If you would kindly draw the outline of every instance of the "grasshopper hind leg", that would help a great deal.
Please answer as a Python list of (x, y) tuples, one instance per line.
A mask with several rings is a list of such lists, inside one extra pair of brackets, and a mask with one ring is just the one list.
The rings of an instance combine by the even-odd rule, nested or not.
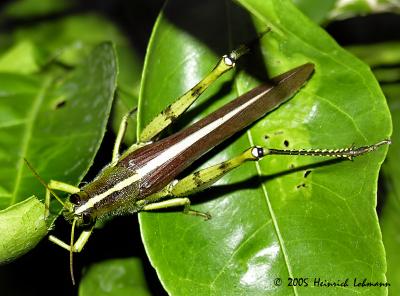
[[(240, 155), (229, 160), (213, 166), (195, 172), (180, 180), (176, 180), (172, 182), (163, 190), (147, 198), (147, 200), (150, 202), (141, 209), (146, 211), (163, 209), (171, 207), (184, 206), (183, 213), (195, 216), (203, 217), (206, 220), (211, 219), (211, 214), (197, 211), (190, 208), (190, 201), (187, 196), (204, 190), (209, 187), (223, 176), (246, 161), (251, 160), (257, 160), (261, 157), (258, 153), (260, 148), (252, 147)], [(161, 201), (157, 200), (170, 197), (171, 198)]]
[(243, 55), (249, 51), (249, 45), (241, 45), (240, 47), (221, 57), (216, 65), (204, 78), (188, 91), (178, 98), (176, 101), (169, 105), (148, 124), (144, 128), (140, 134), (139, 138), (139, 142), (147, 142), (153, 139), (164, 130), (182, 114), (195, 102), (200, 95), (222, 75), (235, 67), (236, 61)]
[(120, 151), (120, 148), (127, 130), (129, 117), (130, 118), (137, 110), (136, 106), (135, 108), (130, 111), (126, 114), (123, 117), (120, 124), (116, 139), (114, 145), (112, 155), (112, 161), (113, 163), (118, 160)]
[[(162, 190), (146, 198), (148, 203), (141, 210), (157, 210), (171, 207), (184, 206), (183, 213), (202, 217), (206, 220), (210, 218), (210, 214), (196, 211), (190, 208), (190, 201), (187, 196), (200, 192), (208, 188), (226, 174), (248, 161), (258, 161), (262, 158), (269, 155), (294, 155), (303, 156), (326, 157), (332, 157), (352, 160), (355, 157), (369, 153), (384, 145), (390, 144), (390, 140), (384, 140), (377, 143), (367, 146), (338, 149), (320, 149), (298, 150), (291, 150), (269, 149), (264, 147), (256, 146), (251, 147), (238, 156), (210, 167), (197, 171), (180, 180), (174, 180)], [(165, 199), (161, 201), (158, 200)]]

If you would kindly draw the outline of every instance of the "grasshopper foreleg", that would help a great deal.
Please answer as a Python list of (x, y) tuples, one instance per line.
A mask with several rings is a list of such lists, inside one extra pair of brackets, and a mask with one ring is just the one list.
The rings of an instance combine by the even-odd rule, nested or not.
[[(91, 227), (90, 230), (86, 230), (82, 231), (79, 237), (74, 243), (72, 247), (72, 252), (81, 252), (83, 248), (89, 239), (89, 238), (92, 233), (93, 227)], [(50, 235), (49, 238), (50, 241), (63, 248), (70, 252), (71, 252), (71, 246), (67, 244), (53, 235)]]
[(51, 194), (55, 195), (54, 194), (54, 191), (52, 194), (51, 190), (57, 190), (71, 194), (79, 192), (81, 190), (77, 187), (63, 182), (52, 180), (47, 184), (46, 188), (45, 199), (45, 213), (44, 215), (46, 219), (49, 215), (49, 211), (51, 198)]
[[(60, 181), (51, 180), (48, 184), (46, 189), (45, 208), (45, 217), (47, 217), (49, 213), (49, 209), (51, 193), (50, 190), (57, 190), (68, 193), (73, 194), (78, 192), (81, 190), (77, 187)], [(83, 231), (82, 232), (77, 240), (72, 247), (72, 252), (80, 252), (88, 240), (92, 232), (93, 228), (92, 226), (91, 229)], [(67, 250), (71, 252), (71, 246), (65, 243), (59, 239), (54, 236), (50, 235), (49, 240)]]

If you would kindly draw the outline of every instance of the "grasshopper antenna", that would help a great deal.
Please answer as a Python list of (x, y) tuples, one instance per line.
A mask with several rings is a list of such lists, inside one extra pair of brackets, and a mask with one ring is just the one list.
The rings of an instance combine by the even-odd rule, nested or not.
[(267, 27), (266, 29), (258, 34), (258, 36), (248, 42), (248, 43), (240, 45), (237, 49), (233, 50), (229, 55), (229, 57), (235, 61), (241, 57), (243, 55), (249, 52), (251, 48), (255, 46), (259, 41), (265, 35), (271, 31), (271, 28)]
[(49, 188), (48, 184), (43, 180), (33, 167), (28, 161), (25, 157), (24, 160), (29, 169), (31, 170), (34, 175), (39, 181), (47, 190), (53, 194), (53, 195), (62, 206), (65, 207), (65, 205), (63, 201), (61, 199), (53, 190)]
[(73, 267), (73, 257), (74, 239), (74, 235), (76, 223), (76, 221), (78, 220), (74, 219), (72, 225), (71, 231), (70, 248), (70, 273), (73, 286), (75, 286), (74, 270)]

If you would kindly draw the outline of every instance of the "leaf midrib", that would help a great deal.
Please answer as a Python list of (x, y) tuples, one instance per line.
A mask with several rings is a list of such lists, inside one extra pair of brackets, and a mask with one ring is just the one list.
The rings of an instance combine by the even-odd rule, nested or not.
[(10, 206), (15, 204), (17, 196), (20, 186), (22, 178), (23, 167), (24, 163), (24, 158), (26, 158), (27, 152), (29, 148), (29, 144), (32, 138), (34, 124), (43, 101), (46, 93), (51, 83), (51, 78), (46, 78), (39, 90), (37, 95), (34, 99), (34, 103), (32, 107), (26, 122), (26, 126), (24, 134), (23, 133), (21, 154), (19, 159), (17, 163), (17, 175), (15, 181), (14, 189), (10, 201)]

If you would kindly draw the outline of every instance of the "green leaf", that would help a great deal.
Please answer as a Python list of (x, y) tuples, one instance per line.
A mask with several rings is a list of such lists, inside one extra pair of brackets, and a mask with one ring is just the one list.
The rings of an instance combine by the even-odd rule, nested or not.
[(79, 64), (85, 56), (87, 56), (98, 43), (106, 41), (111, 41), (121, 47), (127, 47), (129, 43), (126, 39), (119, 31), (117, 27), (106, 19), (94, 14), (84, 14), (80, 15), (76, 15), (49, 21), (44, 21), (32, 26), (18, 28), (11, 34), (15, 42), (24, 41), (28, 40), (33, 43), (39, 45), (48, 51), (50, 55), (55, 56), (57, 60), (71, 66)]
[(392, 136), (392, 144), (389, 150), (386, 161), (383, 166), (383, 174), (385, 178), (385, 189), (386, 197), (384, 206), (381, 214), (380, 221), (385, 248), (388, 268), (387, 273), (388, 282), (390, 282), (389, 295), (400, 295), (400, 255), (399, 251), (400, 247), (400, 166), (399, 168), (400, 157), (400, 84), (385, 85), (383, 89), (387, 99), (392, 115), (394, 132)]
[(47, 225), (43, 216), (44, 210), (44, 205), (34, 197), (32, 197), (23, 201), (4, 210), (0, 211), (0, 231), (1, 235), (0, 252), (0, 264), (2, 264), (13, 260), (19, 257), (37, 245), (37, 244), (47, 233)]
[(319, 23), (324, 23), (329, 17), (329, 15), (332, 10), (337, 2), (336, 0), (328, 0), (323, 1), (315, 0), (293, 0), (293, 2), (301, 11), (315, 22), (321, 24)]
[[(122, 117), (134, 108), (137, 104), (138, 92), (142, 67), (142, 63), (127, 39), (118, 29), (114, 24), (106, 19), (94, 14), (83, 14), (63, 18), (53, 21), (42, 22), (38, 25), (16, 30), (13, 35), (15, 40), (19, 41), (24, 40), (28, 40), (33, 43), (39, 44), (53, 57), (65, 64), (73, 66), (80, 63), (82, 57), (89, 53), (95, 45), (102, 41), (109, 40), (115, 42), (119, 66), (117, 98), (113, 109), (112, 118), (112, 128), (117, 133)], [(132, 118), (129, 122), (129, 128), (124, 139), (125, 143), (130, 144), (134, 142), (136, 138), (136, 120)]]
[(372, 67), (381, 66), (389, 66), (398, 65), (400, 62), (400, 42), (385, 42), (381, 43), (364, 45), (352, 45), (345, 48), (351, 52), (366, 63)]
[[(113, 47), (108, 43), (104, 43), (96, 48), (82, 65), (65, 77), (52, 77), (38, 78), (14, 74), (0, 74), (0, 208), (4, 209), (23, 201), (34, 194), (44, 200), (44, 188), (34, 176), (24, 163), (24, 157), (30, 162), (44, 180), (57, 180), (77, 185), (86, 173), (91, 164), (101, 142), (110, 110), (116, 83), (117, 66)], [(28, 232), (33, 229), (37, 219), (32, 219), (19, 224), (22, 229), (15, 229), (16, 233), (24, 231)], [(20, 206), (13, 210), (22, 217), (24, 213), (24, 207)], [(28, 234), (26, 247), (34, 245), (30, 242), (32, 234)], [(0, 239), (3, 243), (4, 232), (0, 232)], [(14, 255), (1, 254), (2, 259)], [(10, 245), (4, 246), (4, 250), (10, 250)], [(42, 210), (42, 205), (38, 205), (38, 210)], [(17, 224), (9, 227), (17, 228)]]
[(40, 66), (39, 59), (36, 47), (31, 42), (27, 41), (21, 41), (14, 46), (6, 52), (0, 57), (0, 72), (9, 72), (23, 74), (29, 74), (37, 72), (40, 70)]
[(117, 259), (109, 260), (94, 264), (87, 270), (79, 286), (79, 295), (84, 296), (99, 295), (97, 296), (107, 295), (111, 296), (113, 295), (117, 296), (132, 295), (138, 296), (151, 295), (148, 290), (144, 275), (141, 261), (137, 258), (128, 258), (126, 259)]
[[(324, 159), (293, 157), (273, 157), (264, 159), (257, 164), (249, 163), (229, 174), (213, 188), (192, 198), (195, 209), (211, 213), (213, 219), (206, 221), (179, 213), (180, 209), (169, 213), (139, 213), (143, 240), (151, 261), (168, 293), (175, 295), (187, 295), (196, 291), (196, 295), (319, 295), (325, 293), (332, 295), (386, 295), (386, 289), (373, 287), (313, 288), (314, 278), (334, 282), (349, 280), (352, 286), (353, 279), (385, 282), (386, 265), (382, 240), (375, 208), (378, 171), (386, 152), (385, 148), (352, 161), (323, 162)], [(273, 76), (307, 62), (316, 64), (315, 74), (296, 97), (258, 122), (249, 130), (240, 134), (205, 156), (198, 164), (208, 166), (237, 155), (250, 146), (256, 144), (274, 148), (340, 148), (373, 143), (389, 137), (391, 130), (390, 115), (383, 95), (369, 68), (337, 45), (327, 34), (299, 12), (290, 1), (238, 1), (252, 14), (260, 32), (268, 26), (273, 30), (261, 40), (266, 67), (259, 68), (262, 62), (255, 62), (258, 53), (255, 49), (249, 56), (254, 59), (236, 76), (229, 74), (215, 84), (180, 122), (187, 123), (198, 115), (202, 117), (257, 84), (247, 74), (260, 78), (263, 70)], [(228, 41), (231, 36), (251, 40), (254, 35), (249, 27), (248, 14), (234, 6), (227, 7), (224, 1), (198, 4), (194, 2), (169, 1), (153, 32), (146, 58), (139, 104), (139, 129), (175, 98), (191, 87), (214, 66), (219, 56), (233, 48)], [(308, 277), (309, 287), (288, 287), (288, 278)], [(274, 286), (274, 278), (282, 278), (282, 286)]]
[(44, 16), (48, 14), (54, 13), (61, 12), (66, 9), (71, 7), (71, 1), (61, 0), (53, 1), (55, 0), (39, 0), (41, 1), (33, 0), (19, 0), (11, 2), (7, 5), (2, 13), (2, 17), (17, 18), (28, 18)]
[(363, 15), (375, 13), (400, 13), (400, 4), (398, 1), (386, 0), (373, 1), (363, 0), (349, 0), (347, 1), (337, 1), (335, 8), (331, 11), (330, 15), (331, 19), (342, 19), (354, 17), (359, 15)]

